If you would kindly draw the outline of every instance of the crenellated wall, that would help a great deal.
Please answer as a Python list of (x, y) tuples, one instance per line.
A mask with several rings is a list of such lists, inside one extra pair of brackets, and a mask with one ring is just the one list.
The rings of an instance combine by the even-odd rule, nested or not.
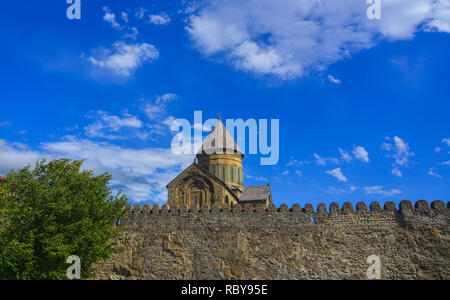
[(119, 222), (125, 233), (118, 243), (126, 249), (122, 253), (114, 255), (110, 260), (96, 265), (94, 278), (99, 279), (366, 279), (369, 265), (366, 261), (371, 254), (381, 258), (381, 278), (386, 279), (450, 279), (449, 252), (449, 205), (441, 201), (433, 201), (430, 206), (424, 199), (414, 204), (404, 199), (397, 210), (393, 202), (387, 202), (382, 206), (377, 202), (372, 202), (369, 208), (362, 202), (358, 203), (355, 210), (351, 203), (346, 203), (341, 207), (336, 203), (331, 203), (327, 209), (326, 204), (319, 204), (315, 210), (313, 205), (307, 204), (302, 208), (297, 203), (290, 208), (284, 204), (277, 208), (273, 206), (268, 209), (259, 205), (255, 208), (249, 205), (226, 208), (216, 207), (193, 211), (185, 207), (179, 208), (141, 206), (127, 207), (126, 217)]

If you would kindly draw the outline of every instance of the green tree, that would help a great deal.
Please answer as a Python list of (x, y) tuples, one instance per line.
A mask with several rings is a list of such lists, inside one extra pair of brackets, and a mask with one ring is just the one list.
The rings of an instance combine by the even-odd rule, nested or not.
[(96, 177), (91, 170), (82, 170), (83, 161), (74, 161), (65, 159), (48, 162), (44, 160), (37, 163), (34, 169), (29, 166), (19, 170), (12, 170), (0, 184), (0, 279), (66, 279), (66, 271), (69, 266), (66, 262), (67, 256), (74, 255), (80, 256), (82, 279), (90, 276), (93, 263), (107, 258), (118, 249), (114, 241), (120, 234), (120, 227), (114, 225), (123, 215), (123, 208), (127, 201), (126, 196), (120, 193), (114, 196), (108, 185), (112, 176), (107, 173)]

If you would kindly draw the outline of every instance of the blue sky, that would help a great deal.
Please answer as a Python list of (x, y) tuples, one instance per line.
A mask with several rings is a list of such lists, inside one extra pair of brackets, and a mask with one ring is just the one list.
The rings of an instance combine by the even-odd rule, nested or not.
[(81, 20), (69, 20), (66, 16), (67, 5), (64, 0), (53, 1), (5, 1), (0, 12), (1, 44), (0, 119), (0, 175), (42, 158), (66, 157), (86, 160), (87, 167), (114, 175), (112, 185), (115, 190), (123, 189), (133, 203), (163, 204), (166, 199), (165, 185), (194, 160), (192, 156), (176, 156), (169, 147), (174, 134), (168, 126), (173, 118), (184, 118), (193, 122), (194, 110), (202, 111), (204, 120), (217, 117), (219, 111), (225, 119), (280, 119), (280, 160), (275, 166), (260, 166), (260, 155), (247, 155), (244, 161), (245, 185), (271, 184), (274, 203), (280, 204), (358, 201), (443, 200), (449, 200), (450, 154), (449, 89), (450, 51), (450, 5), (445, 0), (387, 0), (382, 3), (382, 20), (369, 20), (366, 16), (367, 5), (364, 0), (334, 1), (235, 1), (81, 1)]

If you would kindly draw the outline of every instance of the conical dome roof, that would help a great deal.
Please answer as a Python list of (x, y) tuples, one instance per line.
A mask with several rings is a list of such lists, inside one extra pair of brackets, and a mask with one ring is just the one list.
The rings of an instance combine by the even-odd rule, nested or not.
[(209, 135), (207, 137), (198, 153), (199, 154), (205, 153), (208, 154), (231, 154), (229, 153), (239, 154), (243, 155), (243, 154), (240, 148), (236, 143), (220, 119), (218, 121)]

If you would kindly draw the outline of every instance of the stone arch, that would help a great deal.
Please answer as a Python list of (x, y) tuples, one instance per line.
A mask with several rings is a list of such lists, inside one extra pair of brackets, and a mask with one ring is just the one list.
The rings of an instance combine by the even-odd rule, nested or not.
[(206, 177), (197, 175), (197, 174), (186, 178), (182, 183), (183, 204), (187, 205), (194, 208), (200, 208), (206, 205), (210, 206), (214, 203), (215, 197), (215, 192), (214, 185), (210, 179)]

